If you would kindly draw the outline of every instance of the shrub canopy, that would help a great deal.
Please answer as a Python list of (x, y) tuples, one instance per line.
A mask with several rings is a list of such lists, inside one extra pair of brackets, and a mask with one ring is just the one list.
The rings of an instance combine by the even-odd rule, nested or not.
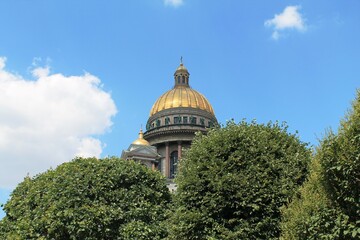
[(115, 158), (100, 160), (93, 158), (78, 158), (70, 162), (62, 164), (53, 170), (49, 170), (32, 178), (26, 177), (13, 192), (10, 199), (5, 205), (6, 216), (0, 223), (0, 236), (4, 239), (160, 239), (164, 237), (165, 231), (161, 223), (164, 219), (170, 195), (163, 178), (160, 174), (136, 163)]
[(360, 135), (360, 92), (358, 91), (357, 97), (352, 106), (352, 109), (341, 123), (337, 135), (330, 131), (320, 143), (313, 162), (309, 179), (300, 190), (300, 196), (297, 196), (294, 200), (284, 212), (284, 220), (282, 224), (283, 234), (282, 239), (359, 239), (360, 237)]
[(171, 219), (170, 239), (275, 239), (279, 237), (280, 207), (287, 203), (297, 189), (305, 180), (307, 173), (307, 167), (310, 157), (310, 153), (305, 144), (300, 142), (295, 135), (289, 134), (285, 125), (274, 124), (270, 123), (266, 125), (253, 122), (249, 123), (244, 121), (238, 124), (230, 122), (223, 128), (214, 129), (209, 131), (208, 135), (198, 135), (194, 141), (191, 148), (180, 162), (180, 170), (176, 180), (178, 188), (175, 198), (175, 204), (176, 210)]

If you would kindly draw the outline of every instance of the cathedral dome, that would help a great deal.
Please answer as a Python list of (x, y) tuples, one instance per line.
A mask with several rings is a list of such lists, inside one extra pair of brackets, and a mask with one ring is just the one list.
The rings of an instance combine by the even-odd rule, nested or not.
[(217, 125), (217, 121), (212, 107), (208, 100), (200, 93), (190, 87), (189, 82), (189, 73), (186, 67), (181, 63), (174, 73), (174, 87), (160, 96), (151, 108), (150, 115), (146, 125), (146, 131), (144, 134), (144, 138), (152, 145), (164, 144), (166, 142), (176, 142), (180, 141), (189, 144), (194, 137), (196, 132), (201, 132), (206, 133), (210, 127), (211, 128)]
[(166, 92), (161, 96), (160, 96), (154, 104), (150, 112), (150, 117), (157, 113), (163, 110), (172, 108), (185, 107), (200, 109), (205, 111), (213, 115), (215, 114), (212, 107), (208, 100), (200, 93), (193, 89), (188, 86), (183, 86), (179, 85), (170, 90)]
[(213, 109), (211, 105), (207, 99), (200, 93), (193, 89), (189, 85), (189, 73), (186, 67), (185, 67), (181, 61), (180, 65), (176, 70), (174, 74), (175, 84), (174, 88), (166, 92), (161, 96), (157, 100), (154, 104), (150, 112), (150, 117), (159, 112), (163, 110), (182, 107), (185, 108), (193, 108), (203, 110), (209, 113), (213, 116), (215, 116)]

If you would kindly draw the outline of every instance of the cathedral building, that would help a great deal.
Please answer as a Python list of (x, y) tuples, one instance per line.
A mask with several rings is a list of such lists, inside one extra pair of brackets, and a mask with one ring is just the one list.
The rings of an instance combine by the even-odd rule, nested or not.
[(218, 124), (212, 107), (208, 100), (200, 93), (189, 86), (189, 73), (187, 69), (181, 61), (180, 65), (176, 70), (174, 74), (174, 87), (160, 96), (155, 102), (150, 111), (150, 115), (147, 121), (145, 134), (140, 129), (139, 138), (133, 142), (127, 150), (123, 151), (122, 156), (123, 159), (131, 159), (139, 162), (151, 168), (160, 170), (163, 175), (169, 179), (174, 178), (177, 171), (177, 165), (182, 156), (182, 152), (184, 148), (189, 148), (196, 132), (206, 133), (208, 129)]

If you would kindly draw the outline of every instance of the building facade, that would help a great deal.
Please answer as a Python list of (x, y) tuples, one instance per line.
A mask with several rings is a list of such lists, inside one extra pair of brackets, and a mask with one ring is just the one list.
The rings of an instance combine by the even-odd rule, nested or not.
[[(163, 175), (170, 179), (174, 178), (177, 171), (177, 165), (182, 156), (182, 152), (184, 148), (188, 148), (191, 144), (196, 132), (206, 133), (208, 129), (218, 124), (212, 107), (208, 100), (200, 93), (190, 87), (189, 82), (190, 75), (186, 67), (181, 62), (174, 74), (174, 84), (173, 88), (161, 95), (156, 101), (151, 109), (149, 118), (146, 125), (146, 132), (138, 138), (142, 141), (134, 142), (137, 147), (138, 151), (149, 146), (153, 147), (159, 155), (153, 161), (156, 168), (160, 170)], [(130, 148), (135, 146), (130, 145), (127, 153), (121, 157), (129, 159), (131, 154)]]

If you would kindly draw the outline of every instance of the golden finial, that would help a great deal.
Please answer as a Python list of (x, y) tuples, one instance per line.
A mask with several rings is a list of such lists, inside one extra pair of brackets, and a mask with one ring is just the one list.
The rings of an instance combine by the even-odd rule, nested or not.
[(142, 126), (141, 126), (138, 137), (139, 138), (135, 140), (132, 144), (143, 145), (150, 145), (148, 141), (146, 141), (143, 137), (144, 135), (142, 130)]

